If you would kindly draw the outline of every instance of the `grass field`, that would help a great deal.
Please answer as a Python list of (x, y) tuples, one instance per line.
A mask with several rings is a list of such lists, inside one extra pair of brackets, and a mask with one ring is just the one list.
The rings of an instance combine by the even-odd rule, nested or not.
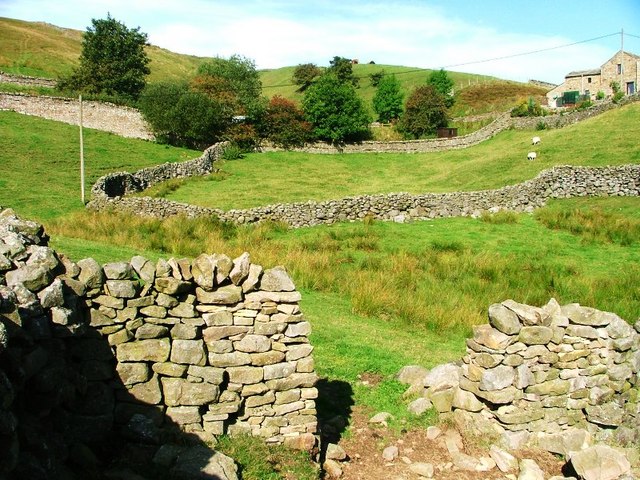
[[(429, 367), (462, 357), (471, 325), (485, 322), (489, 304), (507, 299), (541, 306), (553, 297), (562, 304), (574, 302), (614, 312), (633, 323), (640, 315), (640, 198), (583, 198), (555, 201), (532, 215), (501, 214), (478, 219), (453, 218), (407, 224), (377, 222), (355, 223), (291, 230), (280, 224), (232, 226), (209, 219), (188, 220), (176, 217), (163, 222), (109, 213), (86, 212), (79, 200), (77, 131), (74, 127), (8, 112), (0, 112), (0, 205), (14, 207), (20, 214), (42, 221), (52, 236), (52, 246), (76, 260), (91, 256), (102, 262), (130, 259), (136, 253), (150, 258), (191, 257), (203, 252), (223, 252), (234, 257), (247, 250), (254, 261), (267, 267), (284, 264), (304, 296), (300, 307), (313, 326), (312, 340), (317, 372), (326, 381), (347, 385), (348, 400), (371, 414), (384, 409), (397, 417), (391, 428), (416, 428), (434, 421), (433, 415), (417, 419), (407, 412), (402, 386), (392, 378), (403, 365), (420, 364)], [(222, 176), (182, 184), (169, 195), (226, 208), (386, 191), (438, 192), (492, 188), (533, 177), (540, 170), (557, 164), (596, 165), (640, 163), (638, 143), (640, 108), (636, 103), (564, 129), (543, 131), (539, 163), (525, 161), (532, 132), (507, 131), (478, 146), (464, 150), (422, 155), (359, 155), (307, 156), (291, 153), (252, 155), (224, 164)], [(133, 170), (153, 164), (196, 157), (199, 153), (85, 130), (88, 171), (87, 185), (107, 171)], [(267, 473), (271, 466), (256, 463), (268, 456), (255, 448), (256, 455), (246, 461), (246, 479), (281, 478)], [(375, 388), (358, 381), (364, 373), (378, 375), (382, 380)], [(255, 449), (243, 444), (223, 444), (228, 453)], [(332, 407), (319, 403), (320, 415)], [(314, 478), (310, 471), (299, 478)]]
[(531, 132), (511, 130), (500, 133), (496, 138), (472, 148), (425, 154), (378, 154), (308, 155), (303, 153), (279, 152), (246, 155), (243, 159), (225, 162), (219, 175), (174, 182), (170, 189), (165, 186), (150, 190), (152, 195), (162, 194), (169, 199), (222, 209), (245, 208), (276, 203), (287, 203), (311, 200), (326, 200), (365, 194), (400, 192), (418, 193), (433, 192), (471, 191), (496, 188), (517, 183), (532, 178), (544, 169), (561, 164), (592, 166), (614, 165), (640, 162), (640, 150), (635, 139), (640, 135), (640, 104), (636, 103), (625, 108), (614, 110), (582, 124), (538, 133), (542, 139), (536, 162), (529, 162), (526, 157), (531, 148)]

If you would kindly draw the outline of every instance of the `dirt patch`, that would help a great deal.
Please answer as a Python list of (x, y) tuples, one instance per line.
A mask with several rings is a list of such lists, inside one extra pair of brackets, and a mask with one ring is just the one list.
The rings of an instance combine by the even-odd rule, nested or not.
[[(490, 480), (505, 479), (505, 475), (495, 466), (487, 471), (466, 471), (455, 466), (445, 443), (445, 433), (433, 440), (429, 439), (425, 429), (405, 431), (396, 434), (391, 430), (384, 427), (369, 424), (369, 419), (360, 407), (355, 407), (350, 420), (350, 428), (338, 444), (348, 453), (349, 461), (341, 463), (343, 474), (340, 478), (346, 480), (417, 480), (425, 478), (411, 471), (411, 465), (425, 462), (434, 466), (433, 478), (441, 480)], [(562, 474), (561, 469), (564, 464), (562, 460), (546, 452), (535, 450), (524, 450), (513, 453), (518, 458), (526, 458), (534, 460), (545, 473), (545, 478)], [(488, 447), (476, 445), (465, 445), (463, 452), (474, 456), (474, 458), (489, 457)], [(384, 448), (394, 446), (398, 448), (398, 457), (392, 460), (384, 460), (383, 455)]]

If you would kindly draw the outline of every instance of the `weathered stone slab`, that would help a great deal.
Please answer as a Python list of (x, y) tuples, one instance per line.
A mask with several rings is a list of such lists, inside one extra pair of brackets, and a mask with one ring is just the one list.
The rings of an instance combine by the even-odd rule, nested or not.
[(207, 361), (207, 356), (205, 349), (204, 342), (201, 340), (194, 340), (174, 339), (172, 343), (170, 358), (171, 362), (182, 364), (204, 366)]
[(207, 382), (195, 383), (179, 378), (163, 377), (161, 380), (166, 406), (184, 406), (205, 405), (217, 401), (219, 394), (219, 390), (218, 386)]
[(226, 369), (229, 375), (229, 381), (233, 383), (242, 384), (252, 384), (262, 382), (264, 377), (264, 371), (262, 367), (242, 366), (237, 367), (230, 367)]
[(248, 333), (251, 329), (250, 327), (240, 326), (214, 326), (203, 329), (203, 338), (207, 344), (220, 340), (244, 333)]
[(518, 334), (522, 326), (516, 313), (508, 308), (501, 304), (493, 304), (488, 308), (489, 324), (499, 331), (507, 335), (514, 335)]
[(250, 261), (250, 256), (246, 251), (243, 254), (233, 260), (233, 267), (230, 273), (229, 272), (229, 277), (235, 285), (241, 285), (244, 280), (248, 277), (250, 269), (251, 262)]
[(114, 297), (121, 298), (133, 298), (137, 295), (138, 289), (138, 283), (134, 281), (128, 280), (106, 280), (106, 290), (108, 294)]
[(235, 285), (228, 285), (226, 286), (220, 287), (213, 291), (207, 291), (199, 287), (196, 290), (196, 295), (198, 302), (205, 304), (218, 305), (230, 305), (238, 303), (242, 300), (242, 289)]
[(518, 340), (526, 345), (545, 345), (549, 343), (553, 336), (553, 330), (549, 327), (537, 325), (532, 326), (523, 326), (519, 333)]
[(234, 342), (234, 347), (237, 351), (249, 353), (259, 353), (266, 352), (271, 349), (271, 341), (268, 337), (261, 335), (248, 334), (243, 337), (243, 339), (237, 342)]
[(501, 390), (510, 386), (513, 384), (515, 377), (515, 368), (504, 365), (500, 365), (492, 369), (488, 369), (483, 372), (479, 385), (480, 390), (488, 391)]
[(103, 266), (103, 269), (106, 279), (111, 280), (126, 280), (131, 279), (133, 271), (131, 265), (127, 262), (111, 262), (113, 263), (108, 263)]
[(571, 455), (570, 461), (577, 474), (584, 480), (614, 480), (630, 472), (631, 468), (630, 463), (624, 454), (613, 448), (605, 445), (597, 445), (572, 454)]
[(589, 307), (583, 307), (576, 303), (561, 306), (562, 314), (568, 317), (573, 324), (592, 326), (604, 326), (608, 325), (612, 317), (608, 315), (600, 315), (607, 312), (601, 312)]
[(134, 363), (122, 362), (117, 364), (116, 370), (122, 384), (126, 386), (148, 381), (151, 374), (148, 365), (145, 363)]
[(505, 334), (494, 328), (488, 324), (485, 324), (473, 327), (473, 331), (474, 335), (473, 339), (479, 344), (494, 350), (504, 350), (508, 345), (514, 341), (514, 337)]
[(169, 295), (174, 295), (189, 292), (192, 288), (192, 283), (181, 280), (171, 277), (160, 277), (156, 279), (154, 284), (157, 291)]
[(277, 266), (273, 268), (265, 270), (260, 281), (260, 289), (269, 292), (287, 292), (294, 291), (295, 287), (285, 268), (282, 266)]
[(220, 368), (204, 366), (189, 365), (187, 369), (188, 375), (202, 379), (206, 382), (218, 385), (222, 384), (224, 380), (224, 369)]
[(537, 325), (548, 326), (551, 321), (551, 317), (548, 312), (541, 308), (518, 303), (510, 299), (502, 302), (502, 305), (511, 310), (519, 317), (524, 325), (532, 326)]
[(170, 351), (170, 342), (168, 338), (153, 339), (124, 343), (117, 346), (116, 351), (116, 356), (118, 361), (122, 362), (133, 361), (131, 362), (141, 361), (164, 362), (168, 360)]
[(243, 352), (234, 352), (215, 354), (217, 353), (208, 352), (208, 363), (212, 366), (219, 367), (223, 367), (242, 366), (251, 364), (251, 355), (247, 353)]

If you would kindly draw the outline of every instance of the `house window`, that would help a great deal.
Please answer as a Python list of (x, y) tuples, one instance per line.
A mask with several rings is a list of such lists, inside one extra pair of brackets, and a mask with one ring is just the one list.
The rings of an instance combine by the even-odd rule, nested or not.
[(588, 83), (591, 83), (592, 82), (592, 78), (590, 77), (588, 77)]
[(617, 65), (617, 74), (621, 74), (622, 72), (622, 64), (620, 63), (618, 64)]

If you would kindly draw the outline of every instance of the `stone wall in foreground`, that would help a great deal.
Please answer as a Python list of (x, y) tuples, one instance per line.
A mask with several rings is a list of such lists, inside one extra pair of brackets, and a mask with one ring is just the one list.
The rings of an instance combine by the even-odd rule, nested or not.
[(474, 337), (467, 340), (467, 353), (459, 363), (438, 366), (413, 387), (414, 393), (425, 395), (441, 413), (452, 412), (458, 421), (484, 433), (502, 434), (519, 444), (528, 441), (541, 444), (548, 450), (563, 454), (580, 449), (592, 440), (628, 444), (640, 441), (640, 405), (638, 401), (638, 374), (640, 370), (640, 336), (632, 326), (615, 314), (573, 304), (561, 306), (553, 299), (542, 308), (525, 305), (511, 300), (489, 306), (489, 323), (474, 327)]
[[(246, 253), (234, 259), (222, 254), (203, 254), (193, 260), (174, 259), (151, 262), (138, 255), (129, 261), (101, 265), (91, 258), (75, 263), (51, 250), (41, 225), (21, 219), (9, 209), (0, 212), (0, 447), (0, 478), (55, 478), (81, 452), (92, 451), (95, 457), (128, 442), (159, 447), (166, 442), (184, 443), (189, 436), (208, 443), (217, 435), (244, 433), (262, 437), (269, 443), (282, 443), (309, 449), (314, 446), (317, 426), (315, 400), (318, 394), (311, 347), (308, 338), (311, 328), (299, 308), (300, 295), (283, 267), (265, 269), (251, 261)], [(32, 476), (44, 470), (46, 477)]]
[(478, 216), (485, 212), (508, 210), (519, 212), (529, 212), (544, 205), (548, 199), (582, 196), (640, 196), (640, 165), (626, 165), (613, 167), (588, 167), (562, 166), (543, 171), (533, 179), (522, 183), (493, 190), (439, 194), (415, 194), (400, 193), (358, 196), (320, 202), (312, 201), (289, 204), (279, 204), (240, 210), (225, 211), (147, 197), (96, 197), (88, 204), (89, 208), (98, 210), (109, 209), (157, 218), (166, 218), (173, 215), (184, 215), (188, 217), (215, 216), (222, 220), (240, 224), (252, 223), (268, 220), (284, 222), (294, 228), (348, 221), (356, 221), (369, 217), (379, 220), (401, 222), (458, 216)]

